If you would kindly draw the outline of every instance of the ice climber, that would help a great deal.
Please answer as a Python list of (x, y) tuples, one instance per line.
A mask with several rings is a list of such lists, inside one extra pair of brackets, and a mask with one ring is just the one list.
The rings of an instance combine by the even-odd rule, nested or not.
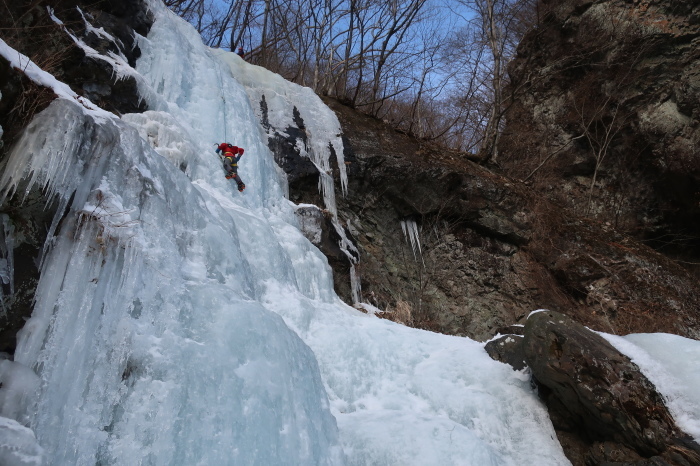
[(229, 143), (222, 143), (217, 146), (216, 153), (219, 154), (223, 154), (223, 166), (226, 173), (226, 179), (234, 179), (238, 185), (238, 189), (241, 193), (245, 189), (245, 185), (237, 173), (238, 168), (237, 164), (244, 152), (244, 149), (234, 146)]

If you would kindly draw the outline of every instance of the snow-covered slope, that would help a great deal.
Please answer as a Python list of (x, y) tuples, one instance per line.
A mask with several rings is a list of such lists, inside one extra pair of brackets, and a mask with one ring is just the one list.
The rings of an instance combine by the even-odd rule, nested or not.
[[(22, 398), (22, 413), (0, 404), (0, 414), (27, 424), (35, 434), (46, 464), (259, 465), (373, 464), (568, 465), (545, 411), (531, 389), (526, 376), (490, 359), (477, 342), (408, 328), (358, 312), (334, 296), (330, 270), (323, 255), (300, 233), (292, 204), (284, 197), (283, 183), (243, 84), (253, 71), (235, 56), (207, 49), (192, 28), (154, 1), (151, 5), (156, 18), (135, 70), (150, 112), (117, 118), (79, 101), (68, 91), (34, 119), (14, 148), (0, 183), (4, 193), (41, 185), (64, 201), (69, 213), (54, 225), (57, 235), (47, 246), (33, 315), (21, 333), (14, 362), (0, 366), (3, 376), (36, 371), (4, 394)], [(0, 459), (17, 464), (37, 464), (39, 455), (30, 433), (15, 421), (0, 422)], [(246, 149), (238, 171), (248, 187), (242, 195), (224, 176), (213, 145), (225, 139)], [(275, 76), (254, 70), (267, 87), (279, 87), (281, 99), (300, 92)], [(333, 131), (313, 126), (314, 117), (305, 120), (322, 147), (339, 142)], [(307, 114), (324, 114), (328, 109), (310, 109)]]

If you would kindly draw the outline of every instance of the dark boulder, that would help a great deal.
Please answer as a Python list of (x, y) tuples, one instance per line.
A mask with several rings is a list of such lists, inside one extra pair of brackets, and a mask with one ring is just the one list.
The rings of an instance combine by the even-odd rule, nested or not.
[(599, 335), (561, 314), (551, 311), (535, 313), (527, 320), (523, 344), (526, 363), (531, 369), (533, 377), (540, 386), (540, 393), (547, 405), (556, 430), (565, 432), (570, 444), (577, 443), (579, 451), (588, 449), (581, 455), (587, 464), (621, 463), (636, 464), (700, 464), (700, 447), (679, 430), (655, 387), (629, 358), (618, 351)]
[(516, 370), (521, 370), (526, 367), (523, 343), (523, 337), (518, 335), (503, 335), (486, 343), (485, 348), (486, 352), (495, 360), (511, 365)]

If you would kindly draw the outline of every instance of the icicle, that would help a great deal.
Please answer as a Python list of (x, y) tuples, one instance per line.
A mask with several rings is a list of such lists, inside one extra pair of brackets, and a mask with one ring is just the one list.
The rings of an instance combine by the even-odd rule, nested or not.
[(13, 258), (14, 242), (14, 226), (9, 216), (3, 213), (0, 216), (1, 227), (0, 225), (0, 279), (2, 282), (0, 289), (0, 302), (4, 313), (6, 311), (4, 289), (4, 285), (9, 285), (9, 289), (10, 297), (14, 295), (14, 262)]
[(354, 304), (361, 302), (361, 283), (359, 275), (357, 274), (356, 265), (359, 264), (360, 256), (359, 252), (355, 246), (345, 233), (345, 229), (341, 226), (336, 217), (334, 217), (332, 223), (337, 233), (341, 238), (338, 243), (341, 250), (346, 256), (350, 263), (351, 296)]
[[(417, 224), (413, 219), (409, 219), (407, 220), (402, 220), (401, 223), (402, 230), (406, 239), (408, 243), (410, 243), (415, 260), (417, 260), (417, 256), (421, 256), (421, 261), (424, 262), (423, 260), (422, 253), (419, 236), (419, 232)], [(416, 249), (419, 252), (416, 255)]]
[(361, 292), (361, 285), (360, 278), (357, 273), (355, 266), (355, 264), (351, 264), (350, 269), (351, 291), (351, 296), (354, 304), (361, 303), (362, 299)]

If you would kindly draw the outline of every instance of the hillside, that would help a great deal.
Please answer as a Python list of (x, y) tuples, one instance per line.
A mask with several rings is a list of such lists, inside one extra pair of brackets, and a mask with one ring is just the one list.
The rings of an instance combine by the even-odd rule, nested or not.
[[(463, 155), (440, 150), (428, 142), (415, 140), (330, 100), (344, 127), (351, 193), (340, 209), (361, 249), (364, 298), (381, 308), (395, 308), (399, 302), (410, 305), (416, 325), (438, 331), (484, 339), (512, 324), (520, 323), (530, 310), (537, 307), (556, 309), (592, 327), (616, 333), (664, 331), (698, 338), (699, 307), (697, 277), (700, 200), (700, 6), (695, 2), (560, 1), (544, 4), (539, 25), (525, 37), (510, 68), (511, 82), (499, 166), (488, 170), (468, 161)], [(423, 254), (415, 259), (399, 222), (417, 221)]]

